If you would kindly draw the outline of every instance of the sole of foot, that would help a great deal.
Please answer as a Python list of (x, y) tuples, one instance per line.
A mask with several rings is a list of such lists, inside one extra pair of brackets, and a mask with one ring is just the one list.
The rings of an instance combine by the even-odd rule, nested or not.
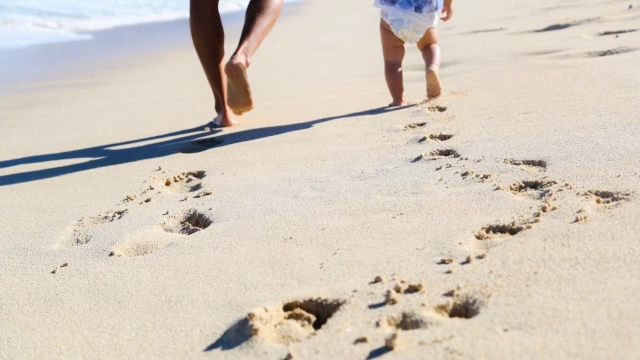
[(439, 97), (441, 95), (442, 89), (439, 77), (437, 72), (432, 70), (428, 70), (427, 75), (427, 98), (430, 99)]
[(236, 115), (240, 115), (253, 109), (254, 106), (251, 89), (247, 77), (246, 66), (245, 66), (239, 62), (229, 61), (225, 67), (225, 72), (227, 76), (228, 90), (228, 105)]

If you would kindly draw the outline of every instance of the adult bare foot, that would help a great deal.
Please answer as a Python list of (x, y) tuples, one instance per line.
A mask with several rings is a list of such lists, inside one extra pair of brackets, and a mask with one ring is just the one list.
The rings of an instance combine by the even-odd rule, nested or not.
[(250, 62), (245, 58), (238, 56), (233, 56), (225, 66), (225, 72), (227, 76), (228, 92), (228, 105), (236, 115), (240, 115), (253, 109), (254, 106), (251, 89), (249, 84), (246, 72)]
[(225, 115), (224, 114), (220, 114), (213, 119), (212, 122), (214, 128), (225, 127), (229, 127), (238, 125), (238, 123), (229, 114)]
[(410, 104), (406, 101), (394, 102), (396, 101), (394, 101), (387, 106), (392, 107), (400, 107), (405, 106)]
[(431, 66), (427, 71), (427, 98), (430, 99), (440, 97), (442, 89), (440, 81), (438, 74), (438, 70), (436, 66)]

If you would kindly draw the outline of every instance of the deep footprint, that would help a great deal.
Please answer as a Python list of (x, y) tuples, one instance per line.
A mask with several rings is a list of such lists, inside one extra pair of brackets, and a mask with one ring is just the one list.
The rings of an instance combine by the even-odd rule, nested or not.
[(531, 224), (520, 224), (514, 221), (506, 224), (498, 224), (486, 226), (477, 231), (475, 235), (476, 239), (483, 240), (492, 239), (496, 237), (507, 237), (514, 236), (523, 231), (531, 228)]
[(438, 306), (437, 309), (441, 314), (447, 317), (452, 318), (470, 319), (480, 314), (480, 310), (485, 304), (484, 300), (481, 299), (470, 294), (465, 294), (460, 296), (455, 296), (452, 302)]
[(509, 189), (512, 193), (517, 194), (532, 192), (538, 192), (538, 198), (541, 199), (545, 197), (549, 192), (550, 187), (558, 183), (554, 181), (542, 181), (538, 180), (526, 181), (527, 180), (515, 183), (510, 186)]
[(435, 150), (429, 153), (429, 156), (434, 157), (445, 157), (458, 158), (461, 156), (456, 150), (452, 149), (438, 149), (440, 150)]
[(431, 134), (428, 136), (427, 136), (420, 140), (422, 141), (426, 141), (427, 139), (433, 141), (438, 141), (442, 142), (443, 141), (447, 141), (451, 139), (454, 135), (450, 134), (444, 134), (440, 133), (438, 134)]
[(288, 345), (299, 342), (313, 335), (323, 327), (327, 322), (340, 308), (346, 302), (336, 299), (311, 298), (299, 301), (292, 301), (278, 306), (268, 307), (258, 307), (225, 331), (226, 332), (204, 350), (209, 351), (220, 348), (226, 350), (235, 348), (254, 337), (258, 337), (267, 342)]
[(172, 217), (167, 221), (163, 225), (164, 230), (171, 233), (176, 233), (186, 235), (191, 235), (208, 227), (214, 222), (208, 216), (194, 209), (190, 209), (182, 214)]

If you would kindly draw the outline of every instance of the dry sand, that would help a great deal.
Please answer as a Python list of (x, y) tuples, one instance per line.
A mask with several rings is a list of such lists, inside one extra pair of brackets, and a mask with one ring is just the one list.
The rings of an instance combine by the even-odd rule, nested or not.
[[(384, 84), (377, 29), (379, 16), (369, 3), (357, 0), (310, 0), (280, 22), (255, 59), (249, 73), (257, 106), (237, 128), (206, 133), (203, 125), (213, 117), (210, 92), (191, 46), (122, 60), (75, 77), (43, 82), (33, 90), (0, 97), (0, 358), (156, 358), (363, 359), (367, 358), (556, 359), (636, 359), (640, 357), (640, 137), (640, 51), (640, 31), (600, 36), (604, 32), (640, 29), (640, 1), (457, 1), (454, 19), (440, 27), (444, 62), (441, 74), (445, 89), (439, 101), (398, 110), (380, 108), (390, 100)], [(423, 66), (418, 52), (409, 48), (404, 76), (409, 98), (418, 102), (425, 92)]]

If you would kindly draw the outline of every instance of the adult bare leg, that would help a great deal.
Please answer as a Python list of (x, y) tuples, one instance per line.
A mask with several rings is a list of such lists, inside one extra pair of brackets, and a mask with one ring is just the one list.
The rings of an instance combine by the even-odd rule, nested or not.
[(190, 23), (192, 39), (197, 53), (206, 75), (215, 99), (215, 109), (218, 115), (214, 121), (215, 125), (225, 127), (237, 124), (232, 117), (230, 109), (227, 104), (227, 85), (226, 77), (223, 71), (224, 45), (224, 31), (218, 8), (218, 4), (219, 0), (190, 0)]
[(250, 86), (248, 81), (246, 72), (250, 65), (253, 56), (260, 45), (273, 27), (281, 12), (283, 4), (283, 0), (251, 0), (247, 8), (244, 27), (241, 36), (238, 47), (224, 69), (228, 79), (228, 91), (229, 93), (228, 104), (235, 114), (240, 114), (252, 110), (254, 105)]

